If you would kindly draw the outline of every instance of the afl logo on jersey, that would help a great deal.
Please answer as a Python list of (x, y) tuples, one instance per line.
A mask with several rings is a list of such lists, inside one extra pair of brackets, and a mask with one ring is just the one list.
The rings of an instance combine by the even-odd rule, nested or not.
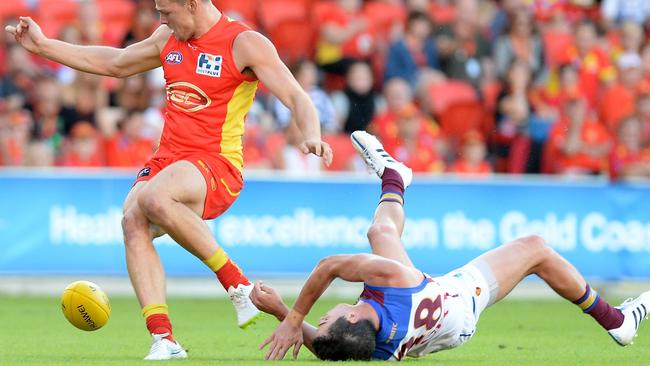
[(179, 64), (182, 62), (183, 58), (182, 54), (180, 52), (176, 51), (172, 51), (167, 54), (165, 61), (169, 64)]
[(211, 100), (206, 93), (196, 86), (187, 82), (176, 82), (167, 85), (166, 90), (166, 97), (170, 104), (177, 108), (186, 112), (196, 112), (208, 107), (211, 104)]

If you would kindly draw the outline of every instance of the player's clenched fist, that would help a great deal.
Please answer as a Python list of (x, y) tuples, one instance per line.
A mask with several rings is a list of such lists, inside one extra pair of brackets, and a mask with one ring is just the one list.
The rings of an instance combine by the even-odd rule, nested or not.
[(274, 316), (280, 321), (284, 320), (285, 317), (289, 310), (282, 300), (279, 294), (272, 288), (266, 285), (261, 281), (257, 281), (252, 292), (251, 291), (250, 297), (256, 307), (260, 310), (266, 313)]
[(331, 148), (329, 144), (323, 141), (315, 140), (305, 140), (299, 147), (303, 153), (307, 154), (311, 153), (324, 159), (326, 166), (328, 166), (331, 164), (333, 157), (333, 153)]
[(46, 39), (39, 25), (29, 17), (19, 17), (19, 23), (15, 26), (6, 26), (5, 30), (14, 36), (17, 42), (30, 52), (39, 53), (39, 48), (42, 41)]

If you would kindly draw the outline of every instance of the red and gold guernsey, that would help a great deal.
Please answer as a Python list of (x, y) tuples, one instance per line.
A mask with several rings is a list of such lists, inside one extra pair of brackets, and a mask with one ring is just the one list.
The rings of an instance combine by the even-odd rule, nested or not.
[(243, 168), (242, 138), (244, 131), (244, 120), (253, 102), (258, 83), (257, 79), (243, 74), (239, 71), (233, 59), (232, 46), (237, 35), (251, 29), (245, 25), (224, 16), (206, 33), (199, 38), (181, 42), (171, 35), (160, 55), (166, 81), (166, 95), (167, 103), (164, 115), (165, 123), (157, 156), (174, 156), (197, 152), (201, 153), (220, 154), (239, 170)]

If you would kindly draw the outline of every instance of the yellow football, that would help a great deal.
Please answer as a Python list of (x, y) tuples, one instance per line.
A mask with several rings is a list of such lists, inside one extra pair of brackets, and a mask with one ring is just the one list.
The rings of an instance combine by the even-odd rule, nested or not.
[(76, 281), (67, 286), (64, 291), (61, 300), (62, 311), (69, 322), (79, 329), (87, 331), (93, 331), (101, 328), (106, 324), (110, 316), (111, 310), (108, 298), (106, 294), (100, 287), (93, 283), (88, 281)]

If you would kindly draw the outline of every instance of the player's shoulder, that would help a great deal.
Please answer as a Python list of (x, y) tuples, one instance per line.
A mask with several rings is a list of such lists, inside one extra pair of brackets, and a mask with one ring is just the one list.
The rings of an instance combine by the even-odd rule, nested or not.
[(171, 29), (166, 24), (162, 24), (156, 28), (149, 38), (160, 48), (162, 48), (172, 35), (173, 33)]
[(233, 45), (233, 52), (237, 58), (243, 58), (247, 60), (262, 60), (267, 59), (273, 55), (275, 48), (270, 40), (259, 32), (252, 30), (247, 30), (238, 34), (234, 40)]

